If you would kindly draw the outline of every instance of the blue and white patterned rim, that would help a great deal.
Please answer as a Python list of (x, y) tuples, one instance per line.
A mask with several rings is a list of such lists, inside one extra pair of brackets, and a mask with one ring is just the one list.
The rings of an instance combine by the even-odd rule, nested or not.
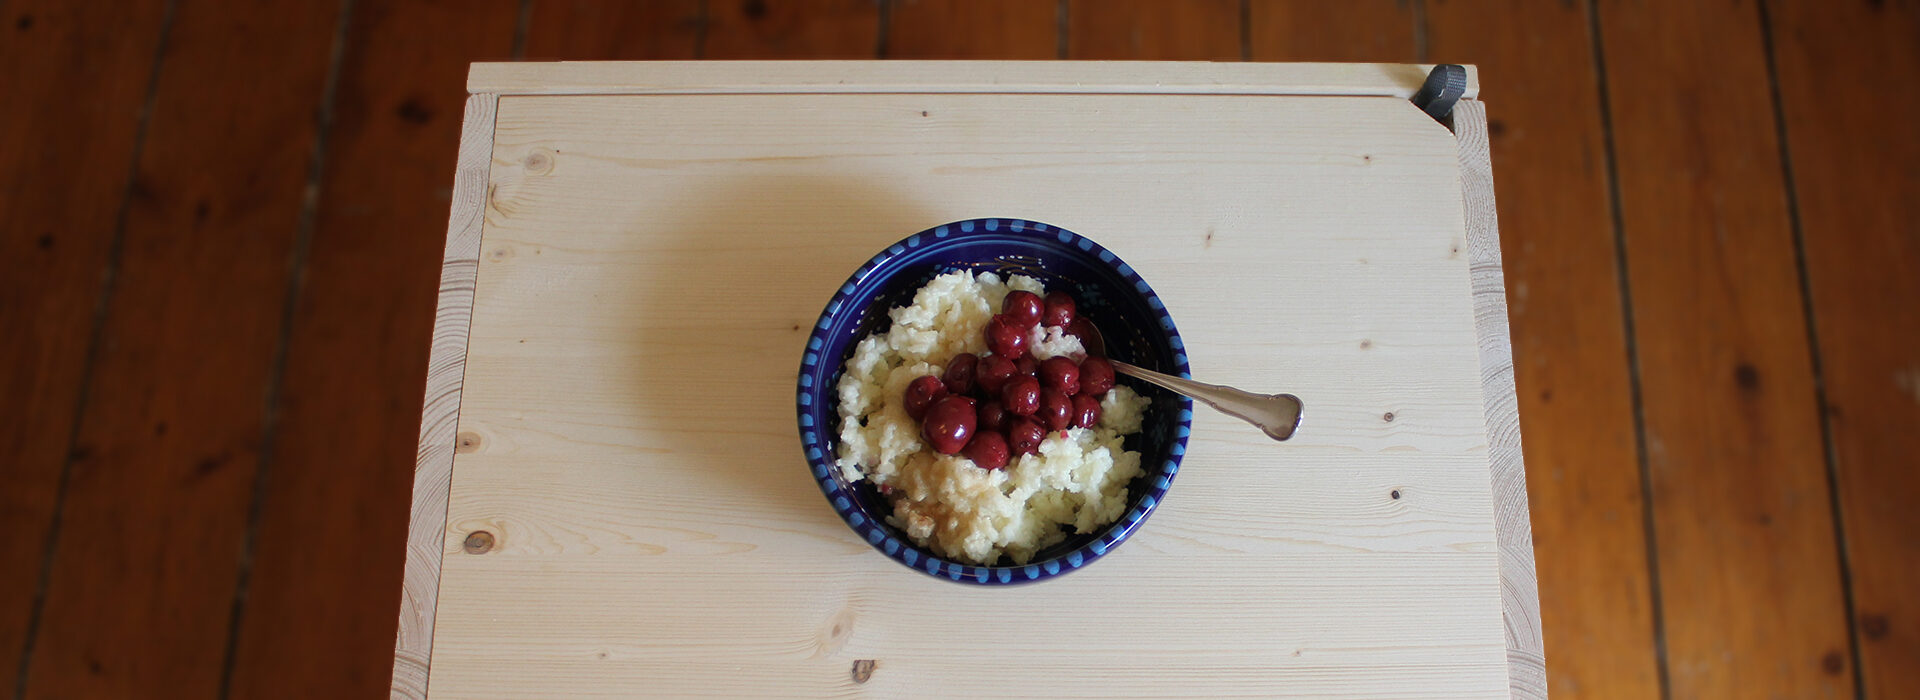
[(1162, 500), (1179, 468), (1191, 430), (1192, 401), (1182, 397), (1170, 454), (1146, 483), (1147, 491), (1131, 509), (1093, 541), (1059, 556), (1021, 566), (1004, 567), (967, 565), (943, 560), (894, 535), (884, 523), (874, 521), (856, 509), (856, 496), (834, 482), (829, 436), (810, 414), (816, 391), (830, 391), (827, 387), (816, 387), (812, 377), (819, 362), (839, 362), (839, 358), (820, 357), (833, 316), (846, 306), (859, 281), (879, 265), (920, 245), (929, 238), (936, 240), (982, 232), (1007, 232), (1054, 236), (1057, 240), (1087, 253), (1113, 268), (1145, 298), (1174, 349), (1175, 374), (1190, 379), (1190, 367), (1184, 345), (1163, 302), (1146, 282), (1129, 265), (1093, 241), (1065, 229), (1025, 220), (973, 219), (943, 225), (912, 235), (886, 248), (854, 272), (830, 300), (811, 333), (800, 371), (796, 406), (803, 446), (814, 478), (831, 505), (856, 534), (874, 548), (907, 567), (957, 582), (992, 585), (1015, 584), (1043, 580), (1084, 566), (1101, 557), (1130, 536)]

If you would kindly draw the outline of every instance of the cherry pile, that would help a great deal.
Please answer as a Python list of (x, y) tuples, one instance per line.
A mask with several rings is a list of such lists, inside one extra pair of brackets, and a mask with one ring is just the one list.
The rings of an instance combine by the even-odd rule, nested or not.
[(1044, 299), (1025, 290), (1009, 292), (999, 313), (991, 318), (984, 331), (990, 353), (982, 357), (966, 352), (951, 359), (942, 378), (930, 375), (917, 378), (904, 390), (904, 407), (911, 418), (922, 421), (922, 436), (939, 454), (962, 454), (984, 469), (1003, 469), (1013, 456), (1034, 454), (1047, 433), (1072, 427), (1089, 428), (1097, 424), (1101, 414), (1099, 398), (1113, 388), (1116, 378), (1110, 361), (1092, 355), (1079, 362), (1063, 356), (1040, 360), (1033, 357), (1027, 346), (1032, 329), (1038, 325), (1064, 327), (1073, 322), (1077, 307), (1071, 296), (1061, 292), (1049, 293)]

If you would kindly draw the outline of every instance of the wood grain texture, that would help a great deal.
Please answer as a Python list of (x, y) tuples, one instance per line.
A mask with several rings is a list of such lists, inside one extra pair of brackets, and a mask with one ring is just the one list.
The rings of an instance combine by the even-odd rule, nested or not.
[[(291, 323), (272, 458), (262, 491), (250, 579), (236, 642), (231, 697), (375, 697), (389, 688), (396, 610), (399, 604), (420, 402), (434, 320), (435, 289), (459, 139), (458, 121), (465, 98), (459, 84), (470, 59), (505, 57), (511, 50), (520, 5), (512, 0), (362, 1), (353, 4), (312, 238)], [(413, 38), (437, 31), (447, 38), (426, 43)]]
[(1507, 295), (1504, 284), (1486, 109), (1478, 100), (1464, 100), (1457, 105), (1450, 122), (1458, 140), (1464, 211), (1486, 410), (1494, 514), (1499, 545), (1503, 619), (1506, 627), (1510, 695), (1516, 698), (1545, 698), (1548, 690), (1544, 661), (1543, 638), (1511, 344), (1509, 340)]
[[(897, 95), (526, 97), (502, 99), (459, 431), (470, 441), (456, 456), (431, 687), (457, 696), (622, 695), (642, 680), (658, 693), (894, 695), (966, 681), (981, 694), (1004, 694), (1071, 669), (1088, 683), (1058, 693), (1103, 696), (1164, 692), (1446, 697), (1503, 695), (1508, 681), (1481, 373), (1454, 136), (1398, 98)], [(1038, 213), (1120, 250), (1177, 313), (1197, 371), (1245, 386), (1282, 386), (1313, 398), (1315, 429), (1280, 447), (1219, 416), (1201, 413), (1179, 486), (1147, 528), (1099, 566), (1047, 584), (998, 592), (959, 587), (903, 571), (850, 536), (808, 481), (785, 407), (795, 358), (825, 293), (877, 248), (923, 226), (982, 212)], [(1226, 279), (1257, 298), (1295, 298), (1311, 287), (1343, 302), (1255, 318), (1212, 304)], [(983, 681), (966, 651), (992, 638), (993, 653), (1031, 659)], [(492, 548), (468, 555), (461, 544), (474, 531), (490, 533)], [(725, 389), (693, 406), (674, 398), (696, 387)], [(906, 608), (942, 610), (939, 626), (899, 613)], [(862, 685), (848, 671), (860, 659), (877, 661)], [(1111, 615), (1114, 600), (1144, 601), (1125, 615)], [(734, 290), (727, 295), (686, 295), (695, 286)]]
[[(1509, 340), (1507, 296), (1502, 269), (1486, 108), (1477, 99), (1460, 102), (1451, 125), (1458, 139), (1469, 258), (1473, 267), (1474, 295), (1484, 377), (1497, 528), (1501, 555), (1503, 615), (1507, 626), (1509, 694), (1513, 697), (1546, 697), (1548, 685), (1544, 661), (1542, 624), (1515, 389), (1512, 346)], [(1256, 60), (1392, 60), (1411, 57), (1415, 51), (1413, 10), (1405, 3), (1383, 1), (1337, 4), (1307, 1), (1258, 0), (1250, 5), (1251, 56)]]
[(441, 549), (447, 528), (448, 501), (468, 350), (468, 338), (490, 173), (498, 96), (481, 94), (467, 98), (452, 196), (420, 427), (398, 632), (395, 645), (391, 697), (425, 699), (433, 642), (442, 565)]
[(716, 59), (858, 59), (878, 57), (881, 0), (707, 0), (708, 20), (702, 57)]
[(1343, 2), (1326, 2), (1322, 0), (1249, 0), (1248, 17), (1251, 61), (1327, 61), (1416, 62), (1415, 15), (1411, 4), (1402, 0), (1350, 0)]
[(1084, 60), (1176, 60), (1241, 61), (1243, 57), (1241, 0), (1189, 0), (1173, 3), (1150, 0), (1069, 0), (1068, 33), (1068, 58)]
[(1526, 1), (1464, 2), (1452, 0), (1427, 3), (1429, 46), (1435, 60), (1477, 63), (1500, 85), (1486, 104), (1496, 187), (1521, 422), (1524, 429), (1528, 483), (1551, 694), (1563, 698), (1652, 698), (1660, 694), (1653, 606), (1623, 310), (1607, 181), (1603, 122), (1586, 6)]
[(8, 338), (0, 344), (0, 417), (0, 533), (0, 637), (0, 693), (15, 688), (58, 498), (60, 475), (67, 461), (95, 317), (131, 170), (141, 110), (147, 96), (165, 9), (155, 3), (123, 8), (104, 4), (22, 0), (6, 5), (0, 45), (0, 83), (10, 94), (0, 107), (0, 212), (0, 318)]
[(1913, 469), (1920, 446), (1920, 290), (1920, 181), (1914, 168), (1920, 157), (1912, 120), (1920, 105), (1913, 91), (1884, 85), (1884, 77), (1920, 72), (1920, 45), (1914, 41), (1920, 10), (1912, 3), (1819, 3), (1769, 2), (1777, 70), (1816, 327), (1850, 568), (1860, 671), (1868, 698), (1920, 697), (1920, 554), (1920, 474)]
[(534, 60), (652, 60), (697, 58), (705, 23), (705, 0), (653, 0), (646, 2), (624, 3), (595, 0), (532, 0), (526, 35), (525, 57)]
[(1758, 10), (1753, 4), (1604, 2), (1599, 9), (1618, 170), (1620, 208), (1633, 306), (1670, 694), (1682, 698), (1837, 697), (1853, 691), (1843, 592), (1813, 379)]
[[(1512, 697), (1544, 697), (1547, 691), (1539, 603), (1517, 409), (1511, 344), (1508, 337), (1507, 297), (1503, 279), (1485, 106), (1474, 99), (1459, 104), (1452, 125), (1458, 141), (1467, 235), (1466, 247), (1473, 270), (1473, 286), (1486, 400), (1496, 518), (1501, 557), (1503, 614), (1507, 627), (1509, 685)], [(1391, 60), (1415, 53), (1413, 12), (1409, 4), (1393, 2), (1330, 3), (1264, 0), (1249, 6), (1251, 54), (1256, 60)]]
[(315, 125), (339, 8), (331, 4), (289, 6), (211, 2), (179, 4), (163, 54), (147, 136), (135, 168), (120, 264), (74, 454), (63, 518), (25, 693), (26, 697), (132, 697), (158, 692), (210, 697), (219, 691), (245, 531), (259, 463), (275, 354), (279, 346), (291, 256), (310, 172)]
[[(1102, 94), (1326, 95), (1411, 97), (1420, 87), (1432, 66), (1407, 64), (1222, 64), (1202, 62), (817, 61), (809, 62), (619, 62), (475, 63), (469, 74), (468, 91), (510, 95), (653, 94), (882, 93), (973, 94), (1073, 93)], [(1469, 65), (1468, 99), (1477, 95), (1479, 88), (1477, 69)]]
[(1058, 53), (1060, 15), (1057, 4), (1030, 0), (888, 0), (890, 4), (888, 40), (883, 58), (928, 59), (962, 59), (1027, 60), (1056, 58)]

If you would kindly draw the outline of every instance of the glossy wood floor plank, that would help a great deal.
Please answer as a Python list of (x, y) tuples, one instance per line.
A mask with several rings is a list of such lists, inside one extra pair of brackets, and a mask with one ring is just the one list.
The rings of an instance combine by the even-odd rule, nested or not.
[(1605, 0), (1598, 9), (1618, 170), (1619, 196), (1639, 371), (1668, 678), (1674, 698), (1837, 697), (1853, 692), (1845, 602), (1815, 394), (1814, 379), (1758, 8), (1750, 3), (1646, 3)]
[(1521, 415), (1551, 696), (1558, 698), (1657, 698), (1660, 692), (1653, 607), (1624, 318), (1607, 181), (1604, 123), (1586, 5), (1577, 3), (1450, 1), (1426, 5), (1431, 59), (1478, 65), (1488, 83), (1482, 95), (1488, 106)]
[(1816, 328), (1851, 579), (1860, 670), (1868, 699), (1920, 697), (1920, 529), (1920, 472), (1913, 467), (1920, 447), (1920, 293), (1920, 178), (1915, 177), (1920, 148), (1911, 119), (1920, 109), (1920, 96), (1884, 78), (1920, 73), (1920, 7), (1912, 3), (1833, 3), (1775, 0), (1768, 2), (1782, 108), (1799, 209), (1805, 262)]

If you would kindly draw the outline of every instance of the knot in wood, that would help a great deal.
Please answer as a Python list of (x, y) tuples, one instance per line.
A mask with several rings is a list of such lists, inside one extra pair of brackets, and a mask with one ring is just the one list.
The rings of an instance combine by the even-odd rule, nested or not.
[(493, 534), (484, 530), (471, 532), (463, 543), (463, 550), (469, 554), (484, 554), (491, 550), (496, 542)]

